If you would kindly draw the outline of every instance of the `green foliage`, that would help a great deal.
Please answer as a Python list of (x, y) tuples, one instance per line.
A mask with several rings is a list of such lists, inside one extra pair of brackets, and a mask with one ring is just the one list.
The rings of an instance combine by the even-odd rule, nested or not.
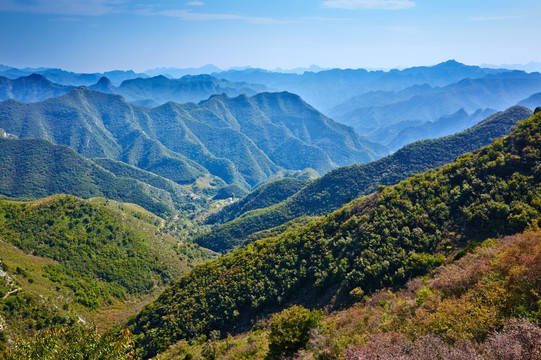
[(270, 322), (269, 345), (269, 350), (268, 359), (280, 359), (293, 356), (298, 350), (306, 348), (310, 337), (310, 331), (320, 327), (323, 314), (322, 311), (316, 310), (310, 311), (301, 306), (294, 306), (285, 310), (278, 314), (274, 315)]
[(31, 338), (18, 340), (2, 353), (0, 353), (2, 359), (9, 360), (37, 359), (52, 360), (93, 359), (108, 360), (126, 360), (135, 359), (134, 354), (134, 345), (132, 335), (126, 330), (117, 336), (107, 335), (103, 335), (93, 328), (79, 325), (69, 328), (62, 328), (58, 327), (41, 331)]
[[(181, 191), (173, 186), (168, 184), (166, 180), (155, 175), (145, 177), (139, 176), (137, 170), (120, 172), (116, 176), (65, 146), (54, 145), (44, 140), (35, 139), (21, 140), (0, 139), (0, 166), (3, 170), (0, 174), (0, 193), (12, 197), (27, 199), (34, 199), (61, 193), (74, 195), (86, 198), (100, 196), (104, 196), (114, 200), (135, 203), (156, 214), (162, 214), (170, 212), (176, 208), (186, 207), (184, 203), (195, 203), (187, 194), (180, 196)], [(147, 180), (158, 186), (156, 178), (161, 180), (161, 188), (149, 186), (149, 184), (141, 182)], [(127, 168), (130, 166), (116, 162), (116, 167)]]
[(312, 182), (289, 198), (275, 205), (245, 213), (241, 217), (217, 227), (207, 234), (200, 236), (196, 240), (200, 245), (218, 251), (225, 252), (233, 247), (244, 243), (244, 239), (253, 233), (274, 227), (300, 216), (325, 214), (360, 196), (376, 191), (380, 185), (392, 185), (414, 174), (449, 163), (462, 153), (472, 151), (490, 143), (493, 139), (506, 135), (517, 121), (531, 116), (531, 112), (526, 108), (514, 107), (490, 117), (473, 127), (461, 133), (434, 140), (419, 141), (406, 146), (392, 155), (370, 163), (338, 168)]
[(371, 160), (381, 155), (381, 151), (363, 142), (351, 128), (328, 119), (297, 96), (289, 93), (262, 93), (249, 98), (245, 94), (232, 99), (226, 96), (214, 96), (198, 104), (190, 103), (181, 105), (170, 102), (152, 109), (131, 105), (120, 96), (79, 88), (63, 96), (29, 104), (10, 100), (0, 103), (0, 128), (22, 139), (39, 138), (71, 147), (86, 158), (106, 158), (123, 162), (164, 177), (181, 185), (193, 185), (199, 178), (214, 177), (220, 185), (236, 184), (246, 189), (266, 181), (283, 170), (301, 170), (311, 166), (322, 174), (336, 166)]
[(348, 296), (352, 289), (360, 287), (368, 294), (384, 287), (399, 287), (412, 277), (426, 273), (441, 262), (443, 253), (489, 237), (519, 232), (528, 227), (535, 228), (541, 215), (541, 166), (541, 114), (523, 122), (508, 136), (478, 151), (461, 156), (454, 163), (413, 177), (373, 195), (358, 200), (298, 231), (287, 232), (279, 237), (258, 241), (238, 251), (198, 267), (175, 283), (154, 302), (140, 312), (129, 324), (138, 338), (138, 348), (143, 356), (151, 356), (163, 350), (177, 339), (188, 338), (214, 330), (235, 331), (267, 313), (285, 308), (292, 302), (311, 306), (337, 304), (349, 301)]
[(213, 200), (218, 200), (230, 198), (241, 198), (245, 196), (248, 192), (246, 190), (241, 187), (237, 185), (229, 185), (221, 188), (213, 198)]
[(306, 185), (307, 181), (290, 178), (281, 178), (262, 185), (239, 201), (222, 209), (218, 213), (210, 215), (206, 223), (221, 223), (229, 221), (241, 216), (245, 213), (252, 210), (263, 208), (273, 205), (282, 201), (291, 196), (301, 189)]
[[(56, 196), (35, 202), (23, 203), (0, 201), (0, 237), (27, 253), (53, 259), (59, 262), (45, 266), (45, 275), (51, 280), (62, 284), (73, 290), (76, 301), (91, 308), (97, 308), (100, 302), (111, 298), (124, 299), (129, 295), (149, 293), (157, 286), (163, 286), (168, 283), (182, 272), (182, 266), (187, 267), (188, 263), (200, 261), (200, 256), (193, 259), (181, 260), (176, 256), (172, 245), (154, 233), (157, 229), (149, 224), (145, 224), (117, 210), (69, 196)], [(25, 270), (17, 268), (17, 272), (22, 274)]]

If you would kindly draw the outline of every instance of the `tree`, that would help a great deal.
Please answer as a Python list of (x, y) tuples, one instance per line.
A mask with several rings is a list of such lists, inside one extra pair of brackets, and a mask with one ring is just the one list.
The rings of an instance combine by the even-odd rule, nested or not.
[(271, 331), (269, 335), (269, 348), (268, 359), (279, 359), (285, 357), (289, 357), (295, 354), (298, 350), (306, 348), (310, 335), (310, 330), (320, 327), (323, 314), (321, 310), (315, 310), (311, 311), (301, 306), (296, 305), (284, 310), (280, 313), (275, 315), (271, 320), (270, 325)]

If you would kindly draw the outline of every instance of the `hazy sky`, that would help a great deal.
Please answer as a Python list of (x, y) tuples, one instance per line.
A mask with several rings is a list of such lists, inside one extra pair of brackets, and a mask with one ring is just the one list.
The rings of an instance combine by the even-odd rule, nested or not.
[(201, 0), (189, 1), (155, 0), (0, 0), (0, 64), (21, 67), (57, 67), (80, 72), (93, 72), (117, 69), (130, 69), (141, 71), (156, 67), (198, 67), (210, 63), (222, 68), (247, 65), (266, 68), (292, 68), (316, 64), (322, 67), (383, 68), (429, 65), (453, 58), (468, 64), (492, 64), (541, 62), (541, 0)]

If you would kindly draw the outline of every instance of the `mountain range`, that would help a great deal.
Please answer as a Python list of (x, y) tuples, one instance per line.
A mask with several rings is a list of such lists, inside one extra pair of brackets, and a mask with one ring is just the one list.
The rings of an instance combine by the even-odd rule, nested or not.
[(115, 84), (119, 84), (125, 80), (139, 78), (145, 78), (150, 77), (143, 73), (136, 73), (130, 70), (128, 71), (117, 70), (101, 73), (94, 73), (90, 74), (80, 73), (76, 73), (60, 69), (50, 68), (26, 68), (20, 69), (6, 66), (2, 66), (0, 72), (0, 76), (12, 79), (28, 76), (32, 74), (38, 74), (53, 82), (63, 85), (76, 86), (89, 86), (96, 83), (100, 78), (105, 76)]
[[(495, 236), (519, 233), (528, 229), (536, 229), (541, 214), (539, 176), (541, 117), (540, 113), (523, 122), (508, 135), (477, 151), (462, 155), (453, 163), (412, 177), (355, 201), (299, 229), (253, 243), (240, 250), (202, 265), (177, 281), (127, 324), (136, 336), (138, 355), (149, 359), (176, 342), (211, 335), (216, 339), (221, 335), (245, 331), (270, 314), (298, 305), (314, 308), (338, 308), (384, 288), (399, 288), (415, 277), (426, 274), (466, 245)], [(292, 318), (270, 328), (282, 334), (281, 329), (303, 327), (306, 317)], [(539, 293), (532, 293), (532, 297), (523, 313), (533, 317), (539, 309)], [(477, 299), (495, 312), (493, 292), (482, 291)], [(512, 309), (506, 316), (511, 318), (525, 301), (511, 301)], [(476, 325), (496, 329), (498, 325), (480, 317)], [(538, 271), (539, 251), (526, 261)], [(431, 294), (425, 290), (417, 292), (419, 305)], [(539, 289), (539, 281), (535, 279), (529, 289)], [(494, 293), (510, 292), (494, 287)], [(280, 349), (287, 351), (286, 339)], [(317, 326), (307, 325), (306, 333)], [(362, 323), (363, 316), (361, 312), (356, 319)], [(511, 253), (508, 258), (521, 262)], [(296, 348), (306, 346), (308, 339)], [(394, 303), (386, 302), (392, 310)], [(386, 301), (384, 294), (378, 300)], [(280, 338), (287, 338), (287, 332)]]
[[(463, 110), (461, 120), (466, 124), (472, 124), (467, 118), (479, 110), (494, 109), (490, 111), (500, 111), (516, 104), (541, 90), (541, 74), (537, 73), (528, 74), (520, 71), (514, 71), (497, 74), (491, 74), (481, 78), (473, 79), (464, 79), (444, 87), (416, 86), (397, 92), (382, 92), (360, 95), (337, 107), (329, 112), (332, 118), (354, 127), (361, 135), (366, 136), (372, 141), (388, 145), (392, 143), (405, 144), (400, 138), (400, 131), (411, 126), (427, 128), (437, 124), (432, 124), (443, 117), (452, 115), (457, 116), (457, 111)], [(410, 132), (408, 140), (420, 139), (413, 137)]]
[(0, 194), (18, 199), (36, 199), (57, 194), (69, 194), (85, 198), (96, 197), (104, 197), (118, 201), (134, 203), (153, 213), (161, 215), (181, 209), (193, 209), (197, 203), (189, 190), (169, 180), (117, 161), (106, 159), (89, 160), (67, 146), (55, 145), (43, 139), (27, 139), (21, 140), (0, 138), (0, 152), (2, 156), (0, 160)]
[(362, 139), (351, 128), (332, 121), (304, 102), (296, 95), (285, 93), (263, 93), (250, 97), (243, 95), (233, 98), (224, 95), (212, 97), (198, 104), (182, 104), (168, 103), (152, 109), (130, 105), (121, 96), (78, 88), (63, 96), (29, 104), (11, 100), (0, 102), (0, 128), (20, 138), (42, 138), (57, 144), (68, 145), (87, 158), (102, 157), (118, 160), (154, 173), (181, 184), (192, 184), (199, 178), (207, 177), (214, 186), (227, 183), (249, 188), (262, 182), (280, 171), (313, 168), (321, 174), (335, 167), (376, 159), (387, 153), (385, 148)]
[(302, 74), (285, 74), (259, 69), (234, 70), (211, 74), (219, 78), (234, 81), (245, 81), (251, 83), (262, 84), (273, 89), (289, 91), (298, 94), (306, 101), (327, 115), (331, 109), (355, 96), (372, 91), (399, 91), (411, 86), (427, 84), (434, 87), (446, 86), (467, 78), (472, 79), (481, 78), (487, 75), (509, 72), (505, 69), (491, 69), (465, 65), (449, 59), (449, 61), (432, 66), (413, 67), (402, 70), (378, 71), (369, 71), (362, 69), (334, 69), (317, 72), (306, 72)]
[[(288, 74), (249, 68), (189, 76), (174, 68), (156, 69), (149, 74), (119, 71), (81, 75), (51, 68), (17, 69), (0, 65), (0, 111), (0, 358), (7, 360), (97, 358), (106, 360), (165, 359), (385, 359), (540, 359), (541, 323), (541, 187), (541, 133), (540, 74), (469, 66), (450, 61), (434, 66), (389, 71), (297, 69)], [(337, 122), (320, 112), (320, 108), (352, 126)], [(220, 71), (210, 66), (188, 72)]]
[(474, 150), (490, 143), (493, 139), (506, 135), (519, 120), (525, 119), (533, 114), (529, 109), (517, 106), (489, 117), (471, 128), (457, 134), (433, 140), (419, 141), (406, 146), (389, 156), (373, 162), (338, 168), (313, 181), (291, 196), (268, 207), (250, 208), (251, 211), (238, 213), (238, 217), (232, 219), (226, 215), (235, 211), (236, 205), (231, 205), (223, 209), (226, 216), (222, 216), (218, 213), (208, 218), (208, 222), (226, 222), (195, 238), (196, 242), (205, 247), (218, 251), (226, 251), (236, 246), (245, 244), (248, 237), (257, 232), (281, 225), (296, 218), (308, 215), (322, 215), (336, 209), (351, 200), (374, 191), (381, 185), (391, 185), (410, 176), (451, 162), (462, 153)]

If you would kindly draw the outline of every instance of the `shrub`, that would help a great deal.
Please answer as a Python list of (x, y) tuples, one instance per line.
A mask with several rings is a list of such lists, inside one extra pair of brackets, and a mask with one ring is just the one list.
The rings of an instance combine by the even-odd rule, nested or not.
[(283, 357), (290, 357), (295, 354), (298, 350), (306, 348), (310, 337), (310, 330), (320, 327), (323, 314), (320, 310), (311, 311), (301, 306), (293, 306), (272, 317), (270, 324), (271, 331), (269, 335), (269, 348), (268, 359), (279, 359)]

